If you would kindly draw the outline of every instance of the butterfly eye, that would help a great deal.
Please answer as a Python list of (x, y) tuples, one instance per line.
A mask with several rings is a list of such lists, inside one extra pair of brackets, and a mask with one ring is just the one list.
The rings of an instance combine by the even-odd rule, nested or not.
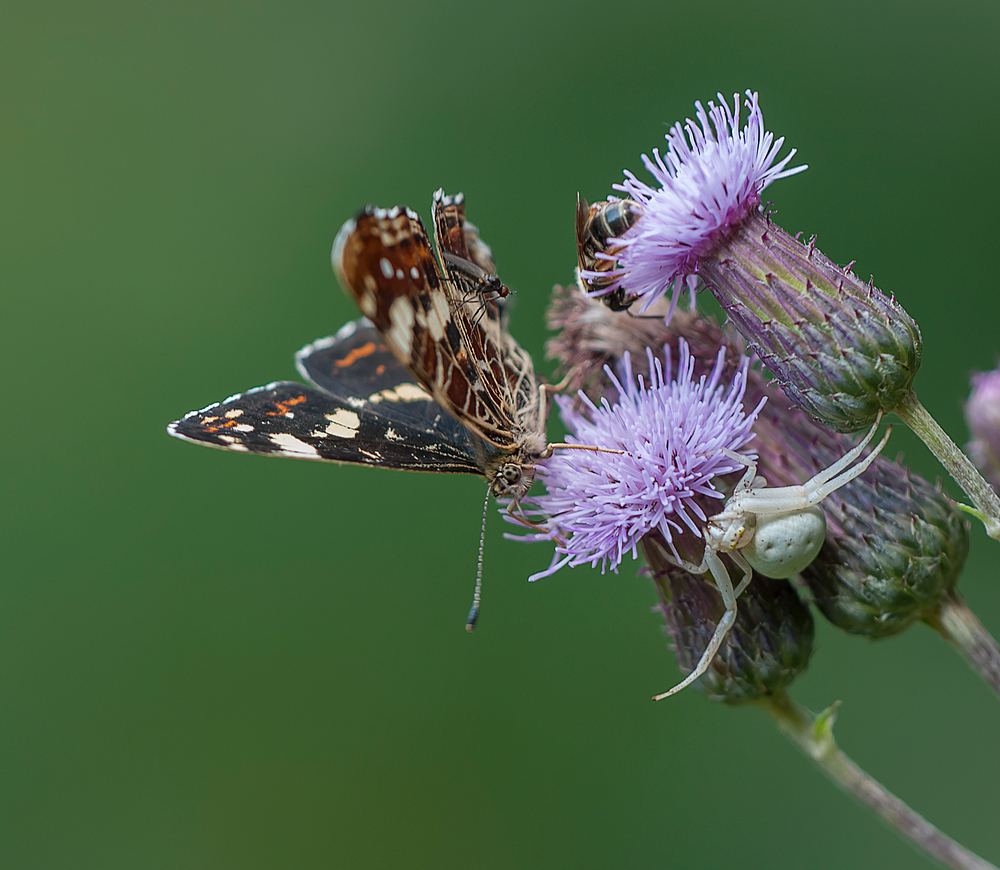
[(512, 463), (507, 463), (501, 467), (500, 473), (506, 483), (511, 486), (519, 483), (522, 477), (522, 469), (520, 465)]

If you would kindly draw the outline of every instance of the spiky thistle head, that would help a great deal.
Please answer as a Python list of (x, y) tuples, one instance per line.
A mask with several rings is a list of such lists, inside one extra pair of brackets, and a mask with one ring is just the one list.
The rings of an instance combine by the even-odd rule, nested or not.
[(746, 92), (747, 123), (741, 127), (741, 99), (735, 94), (732, 109), (719, 93), (719, 106), (710, 100), (707, 109), (696, 101), (696, 119), (674, 124), (666, 136), (667, 146), (664, 154), (653, 148), (652, 156), (642, 155), (642, 162), (656, 184), (650, 185), (626, 169), (624, 182), (613, 186), (637, 203), (643, 215), (616, 243), (622, 247), (617, 254), (619, 268), (610, 273), (621, 279), (626, 276), (631, 292), (640, 293), (647, 304), (666, 293), (675, 281), (698, 273), (700, 260), (725, 238), (730, 230), (761, 205), (761, 192), (775, 180), (806, 170), (806, 165), (787, 168), (796, 150), (778, 159), (784, 140), (766, 132), (756, 93)]
[(618, 188), (638, 201), (644, 213), (618, 241), (616, 279), (647, 301), (660, 297), (679, 278), (697, 274), (716, 297), (752, 349), (772, 372), (788, 396), (809, 414), (837, 431), (851, 432), (870, 427), (879, 412), (892, 410), (908, 397), (921, 355), (920, 329), (898, 303), (823, 256), (812, 243), (803, 243), (772, 223), (761, 207), (761, 191), (774, 181), (806, 167), (786, 168), (794, 151), (777, 161), (783, 141), (765, 132), (756, 93), (747, 92), (747, 125), (740, 127), (739, 100), (734, 98), (734, 107), (696, 104), (698, 120), (671, 128), (666, 155), (643, 159), (657, 186), (638, 181), (630, 172)]
[(596, 403), (581, 392), (576, 400), (557, 396), (561, 416), (570, 433), (568, 442), (614, 451), (562, 450), (535, 466), (547, 491), (531, 499), (529, 512), (545, 530), (526, 536), (527, 540), (553, 540), (556, 550), (550, 567), (530, 579), (546, 576), (564, 566), (591, 564), (615, 571), (628, 553), (635, 559), (640, 538), (655, 530), (670, 547), (676, 536), (687, 534), (699, 539), (706, 518), (716, 511), (725, 495), (717, 488), (715, 479), (742, 470), (743, 466), (721, 453), (722, 448), (738, 452), (751, 441), (753, 421), (761, 406), (746, 412), (743, 402), (748, 362), (744, 357), (734, 377), (722, 378), (727, 356), (721, 347), (709, 372), (697, 378), (694, 359), (685, 341), (679, 341), (676, 372), (669, 346), (662, 361), (649, 350), (644, 354), (649, 379), (633, 373), (631, 355), (622, 356), (620, 374), (608, 368), (605, 373), (618, 398), (614, 403), (602, 396)]
[[(813, 650), (814, 624), (809, 610), (788, 581), (756, 575), (741, 597), (734, 626), (727, 635), (711, 666), (698, 682), (709, 698), (732, 704), (749, 703), (780, 692), (807, 668)], [(720, 593), (703, 579), (672, 564), (669, 552), (655, 534), (643, 538), (641, 546), (661, 602), (658, 609), (664, 618), (664, 630), (669, 637), (682, 673), (689, 673), (702, 656), (725, 609)]]
[[(874, 639), (894, 635), (918, 621), (929, 621), (953, 592), (969, 549), (969, 522), (942, 490), (898, 463), (880, 455), (866, 472), (827, 496), (822, 503), (827, 522), (826, 539), (817, 557), (801, 574), (816, 604), (825, 617), (846, 632)], [(851, 439), (819, 425), (796, 408), (782, 407), (771, 384), (751, 379), (748, 396), (765, 395), (772, 397), (755, 423), (758, 468), (771, 485), (791, 485), (803, 482), (831, 464), (854, 445)]]

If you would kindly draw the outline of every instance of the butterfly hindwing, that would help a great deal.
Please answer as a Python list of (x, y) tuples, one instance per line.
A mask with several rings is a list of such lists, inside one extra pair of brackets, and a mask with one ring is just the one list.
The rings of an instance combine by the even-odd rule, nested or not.
[(308, 381), (346, 406), (366, 415), (374, 415), (395, 426), (396, 434), (404, 427), (410, 431), (417, 430), (429, 437), (435, 436), (454, 445), (469, 445), (472, 437), (463, 425), (440, 406), (423, 387), (417, 384), (411, 372), (400, 364), (386, 346), (377, 330), (365, 318), (347, 324), (333, 336), (317, 340), (296, 353), (296, 364), (299, 371)]
[[(362, 373), (371, 364), (368, 356), (355, 356), (347, 369), (353, 369), (349, 377), (338, 384), (334, 366), (329, 383), (340, 395), (292, 382), (277, 382), (242, 393), (171, 423), (167, 431), (178, 438), (226, 450), (407, 470), (483, 473), (465, 429), (443, 411), (423, 389), (412, 383), (412, 376), (393, 360), (394, 369), (369, 378)], [(313, 361), (350, 359), (350, 352), (338, 347), (335, 337), (312, 355)], [(360, 380), (374, 381), (377, 388), (363, 397), (351, 396), (348, 390)]]

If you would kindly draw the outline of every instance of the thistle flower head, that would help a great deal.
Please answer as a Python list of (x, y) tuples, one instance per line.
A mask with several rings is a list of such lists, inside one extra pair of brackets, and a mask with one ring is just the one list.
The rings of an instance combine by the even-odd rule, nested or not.
[(994, 488), (1000, 491), (1000, 368), (989, 372), (973, 374), (972, 379), (972, 390), (965, 407), (965, 415), (968, 427), (973, 438), (967, 446), (967, 452)]
[(748, 361), (744, 357), (733, 381), (724, 383), (725, 348), (720, 348), (710, 373), (695, 380), (695, 361), (684, 341), (680, 341), (676, 374), (668, 346), (663, 364), (647, 349), (649, 380), (633, 375), (630, 355), (624, 354), (620, 378), (608, 368), (606, 373), (619, 397), (614, 405), (603, 397), (597, 405), (580, 392), (577, 404), (569, 397), (557, 397), (561, 415), (570, 433), (569, 442), (621, 452), (611, 453), (579, 449), (560, 450), (536, 467), (548, 491), (531, 500), (531, 513), (538, 516), (544, 530), (521, 540), (553, 540), (556, 545), (552, 566), (530, 579), (547, 576), (565, 565), (600, 564), (603, 570), (616, 570), (627, 552), (636, 558), (639, 538), (654, 530), (672, 547), (674, 535), (688, 530), (700, 539), (702, 526), (724, 494), (716, 489), (713, 478), (743, 470), (743, 466), (721, 453), (719, 449), (740, 450), (752, 437), (751, 426), (761, 406), (747, 414), (743, 407)]
[[(801, 574), (823, 616), (846, 632), (871, 638), (887, 637), (899, 633), (919, 620), (929, 621), (953, 592), (969, 549), (969, 523), (942, 489), (881, 455), (866, 472), (829, 495), (822, 504), (827, 520), (827, 538), (818, 556)], [(758, 468), (771, 485), (789, 485), (805, 480), (843, 455), (852, 444), (851, 439), (817, 424), (795, 409), (781, 409), (779, 401), (772, 401), (756, 421)], [(751, 381), (747, 395), (754, 395), (759, 386)], [(765, 394), (773, 392), (771, 384), (760, 384)]]
[[(920, 620), (930, 621), (954, 589), (968, 550), (968, 522), (941, 489), (881, 455), (865, 473), (828, 496), (822, 505), (827, 517), (827, 539), (817, 559), (802, 573), (819, 608), (831, 622), (848, 632), (870, 637), (889, 636)], [(743, 349), (730, 324), (723, 327), (697, 312), (681, 310), (669, 321), (623, 317), (577, 291), (559, 288), (549, 311), (550, 325), (563, 331), (548, 347), (572, 382), (585, 386), (594, 398), (614, 391), (602, 368), (615, 363), (623, 348), (636, 349), (644, 344), (677, 346), (682, 335), (690, 342), (696, 360), (713, 359), (724, 344), (731, 349), (726, 372), (738, 370), (732, 347)], [(743, 401), (751, 407), (763, 396), (769, 402), (753, 423), (759, 474), (773, 487), (800, 484), (841, 457), (853, 446), (852, 438), (832, 432), (783, 400), (775, 382), (766, 380), (758, 369), (750, 367)], [(663, 547), (656, 534), (645, 537), (641, 545), (657, 579), (664, 569), (654, 557)], [(990, 399), (989, 386), (1000, 389), (999, 375), (975, 381), (987, 409), (1000, 403), (997, 393)], [(688, 561), (699, 561), (702, 544), (684, 538), (673, 541)], [(702, 595), (674, 590), (671, 601), (688, 608), (708, 600)], [(681, 641), (674, 632), (679, 652), (695, 642)], [(744, 595), (758, 587), (758, 575)], [(705, 584), (700, 576), (683, 582)], [(633, 362), (633, 371), (640, 369), (641, 357)]]
[(612, 273), (620, 279), (627, 275), (628, 288), (646, 298), (646, 304), (663, 294), (676, 279), (697, 273), (699, 260), (735, 225), (761, 204), (761, 192), (775, 180), (803, 171), (807, 166), (786, 167), (795, 153), (794, 148), (781, 160), (777, 158), (785, 140), (765, 131), (757, 93), (746, 91), (748, 116), (742, 129), (740, 96), (735, 94), (732, 109), (719, 93), (719, 105), (695, 103), (697, 123), (690, 119), (674, 125), (666, 136), (667, 150), (662, 156), (657, 148), (641, 159), (657, 185), (649, 185), (627, 170), (625, 182), (613, 186), (639, 203), (644, 215), (615, 243), (623, 247), (615, 256), (621, 266)]
[(919, 328), (898, 303), (823, 256), (812, 243), (805, 244), (778, 227), (759, 209), (761, 191), (774, 181), (806, 167), (786, 168), (794, 151), (777, 160), (783, 141), (765, 132), (756, 94), (748, 92), (746, 126), (740, 127), (739, 104), (698, 106), (697, 121), (675, 126), (668, 135), (668, 153), (644, 160), (659, 187), (652, 187), (629, 175), (619, 188), (635, 200), (643, 215), (612, 245), (619, 269), (606, 272), (648, 305), (681, 277), (696, 273), (791, 400), (816, 419), (843, 433), (869, 428), (880, 413), (896, 410), (909, 399), (922, 351)]

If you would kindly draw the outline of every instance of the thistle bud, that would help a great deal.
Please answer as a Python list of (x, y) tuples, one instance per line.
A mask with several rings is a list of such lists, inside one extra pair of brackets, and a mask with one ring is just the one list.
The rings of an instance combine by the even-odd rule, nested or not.
[(918, 620), (929, 621), (953, 592), (969, 550), (968, 522), (943, 492), (916, 475), (889, 462), (880, 463), (824, 501), (828, 522), (827, 540), (818, 556), (802, 575), (823, 615), (842, 630), (874, 639), (894, 635)]
[[(801, 573), (822, 613), (843, 631), (872, 638), (890, 636), (933, 614), (955, 587), (969, 549), (968, 522), (942, 490), (905, 468), (880, 455), (867, 471), (826, 497), (822, 503), (827, 520), (827, 538), (817, 558)], [(778, 401), (771, 401), (757, 418), (754, 446), (759, 456), (758, 469), (772, 485), (788, 485), (805, 481), (843, 455), (853, 444), (848, 437), (834, 434), (794, 409), (780, 409)], [(765, 393), (774, 388), (762, 384)]]
[(838, 432), (852, 432), (872, 425), (880, 411), (893, 410), (909, 396), (921, 356), (920, 328), (896, 301), (832, 263), (812, 245), (801, 243), (760, 213), (748, 214), (719, 250), (701, 260), (701, 274), (730, 318), (791, 400), (811, 416)]
[[(739, 600), (736, 620), (709, 669), (698, 682), (711, 699), (733, 704), (753, 702), (782, 691), (807, 668), (813, 649), (814, 627), (812, 616), (787, 580), (776, 580), (756, 575)], [(661, 600), (660, 610), (681, 671), (689, 674), (706, 648), (725, 609), (720, 594), (703, 576), (693, 575), (671, 563), (665, 545), (653, 535), (646, 535), (641, 544)]]

